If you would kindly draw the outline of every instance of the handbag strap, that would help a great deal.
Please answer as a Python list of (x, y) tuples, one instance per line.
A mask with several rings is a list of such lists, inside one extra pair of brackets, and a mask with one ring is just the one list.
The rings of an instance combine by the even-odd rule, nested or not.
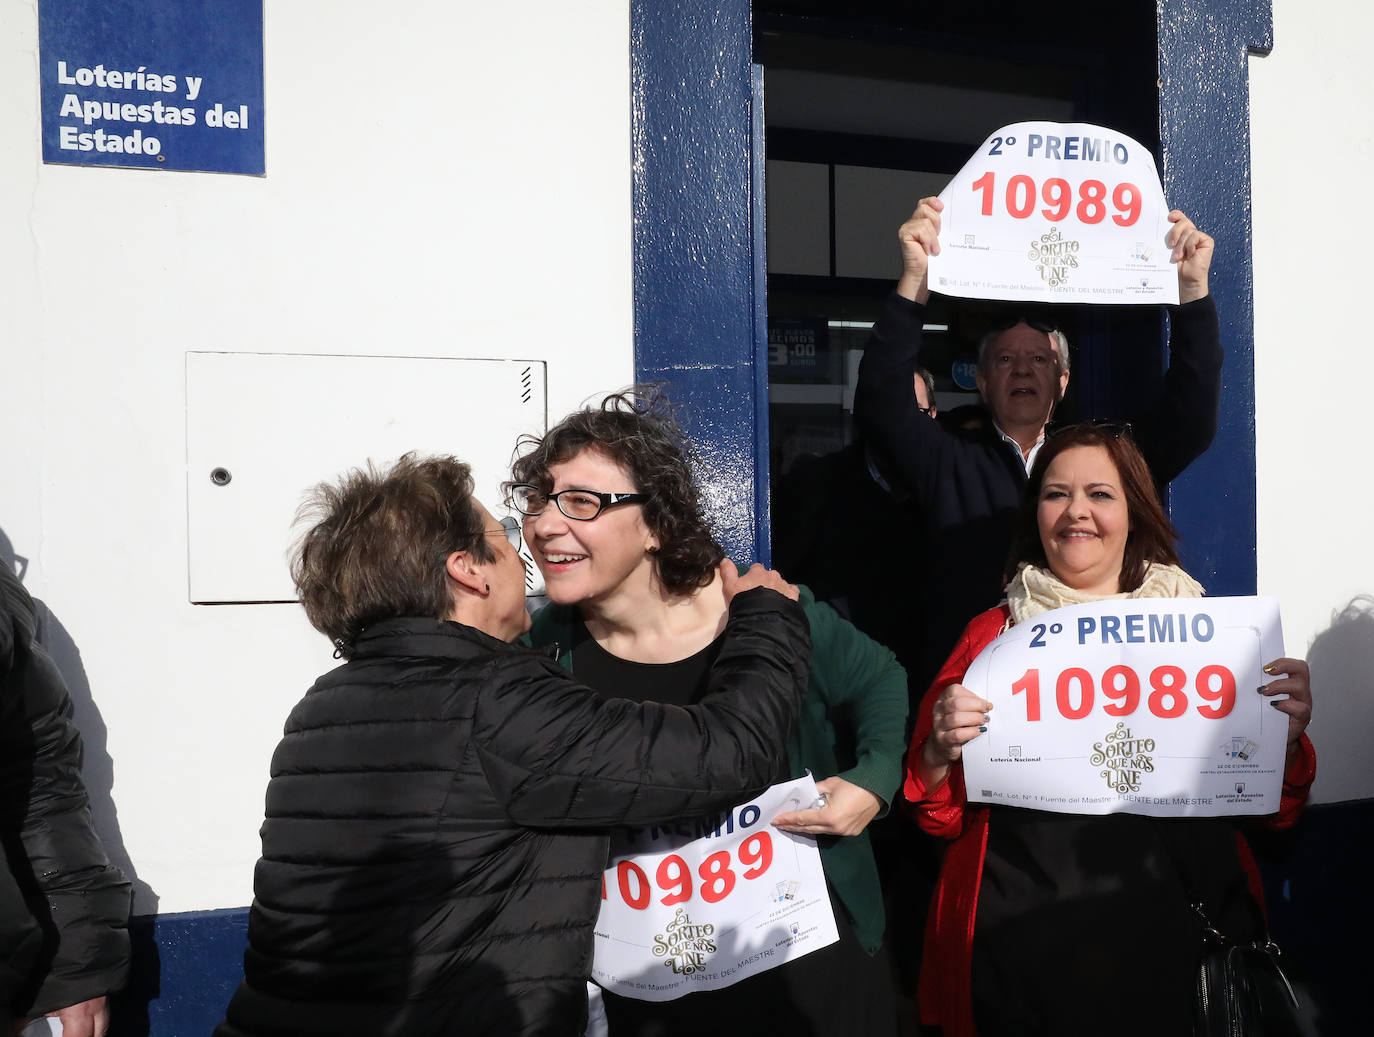
[[(1240, 943), (1218, 930), (1207, 912), (1203, 899), (1189, 869), (1184, 864), (1185, 857), (1176, 844), (1168, 825), (1155, 818), (1151, 818), (1152, 826), (1156, 832), (1165, 854), (1179, 879), (1190, 907), (1199, 920), (1204, 942), (1215, 946)], [(1277, 955), (1279, 949), (1270, 936), (1262, 908), (1255, 902), (1255, 898), (1247, 893), (1246, 899), (1257, 923), (1256, 931), (1263, 936), (1263, 944), (1256, 940), (1255, 945), (1270, 949)]]

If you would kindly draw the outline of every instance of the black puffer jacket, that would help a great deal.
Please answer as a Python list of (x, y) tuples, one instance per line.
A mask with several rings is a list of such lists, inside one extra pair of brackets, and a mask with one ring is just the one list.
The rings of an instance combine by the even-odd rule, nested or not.
[(638, 825), (719, 809), (763, 789), (777, 771), (806, 680), (810, 648), (802, 609), (769, 590), (737, 595), (706, 701), (692, 709), (606, 700), (574, 682), (552, 659), (455, 623), (420, 619), (388, 620), (364, 631), (349, 663), (324, 676), (293, 711), (273, 761), (242, 984), (230, 1003), (218, 1037), (403, 1034), (581, 1034), (586, 1022), (585, 988), (608, 840), (603, 826)]
[(122, 988), (129, 968), (128, 918), (131, 886), (107, 858), (92, 827), (87, 795), (80, 776), (81, 740), (71, 720), (71, 704), (64, 680), (36, 639), (36, 605), (8, 565), (0, 564), (0, 839), (10, 875), (0, 877), (0, 917), (6, 961), (0, 964), (0, 1019), (8, 1011), (21, 1018), (76, 1004)]

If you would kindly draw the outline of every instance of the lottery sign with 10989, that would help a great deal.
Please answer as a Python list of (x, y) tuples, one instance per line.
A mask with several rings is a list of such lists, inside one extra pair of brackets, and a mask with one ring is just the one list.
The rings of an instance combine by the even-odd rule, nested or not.
[(1273, 598), (1233, 598), (1112, 600), (1054, 610), (1011, 627), (979, 655), (964, 678), (964, 685), (993, 703), (986, 731), (965, 745), (962, 756), (968, 800), (1059, 812), (1090, 814), (1128, 812), (1162, 816), (1206, 816), (1271, 813), (1278, 808), (1287, 738), (1287, 718), (1255, 690), (1270, 679), (1261, 670), (1265, 662), (1284, 655), (1277, 603)]
[(1178, 303), (1177, 278), (1165, 240), (1169, 232), (1168, 211), (1152, 154), (1130, 137), (1095, 125), (1029, 122), (1003, 127), (989, 137), (942, 192), (940, 252), (930, 257), (929, 282), (932, 291), (952, 296), (1029, 301), (1108, 303)]
[(671, 1000), (696, 990), (718, 989), (825, 947), (839, 938), (815, 838), (773, 829), (769, 822), (778, 814), (809, 807), (819, 795), (810, 774), (775, 785), (724, 813), (619, 833), (613, 839), (611, 866), (603, 873), (600, 910), (594, 930), (592, 978), (604, 988), (626, 997), (652, 1001)]

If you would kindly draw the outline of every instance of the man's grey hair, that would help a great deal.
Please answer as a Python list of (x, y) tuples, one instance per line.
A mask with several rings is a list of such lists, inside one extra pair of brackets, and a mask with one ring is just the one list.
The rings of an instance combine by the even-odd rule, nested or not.
[[(984, 371), (987, 351), (992, 342), (1000, 335), (1017, 325), (1014, 324), (1006, 328), (1000, 328), (986, 332), (979, 339), (977, 350), (977, 366), (980, 371)], [(1057, 345), (1061, 371), (1067, 373), (1070, 369), (1070, 354), (1069, 343), (1066, 335), (1062, 330), (1056, 329), (1048, 333)], [(1024, 320), (1017, 323), (1026, 323)]]

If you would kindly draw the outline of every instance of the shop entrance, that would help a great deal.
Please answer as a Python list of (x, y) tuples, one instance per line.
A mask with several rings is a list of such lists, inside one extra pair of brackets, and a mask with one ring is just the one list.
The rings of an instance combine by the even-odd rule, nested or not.
[[(1154, 2), (1134, 0), (1109, 5), (1083, 0), (1043, 8), (1004, 0), (952, 0), (896, 5), (878, 0), (757, 0), (753, 8), (755, 61), (764, 68), (768, 277), (770, 464), (773, 487), (801, 459), (838, 450), (853, 439), (852, 385), (868, 329), (899, 272), (895, 231), (920, 198), (939, 191), (982, 141), (999, 126), (1026, 120), (1099, 123), (1125, 133), (1159, 155), (1158, 45)], [(1157, 391), (1162, 370), (1163, 324), (1158, 308), (1064, 306), (1063, 323), (1072, 343), (1074, 376), (1065, 410), (1081, 416), (1118, 416)], [(943, 412), (975, 401), (970, 362), (984, 306), (933, 296), (921, 361), (934, 375), (937, 400)]]

